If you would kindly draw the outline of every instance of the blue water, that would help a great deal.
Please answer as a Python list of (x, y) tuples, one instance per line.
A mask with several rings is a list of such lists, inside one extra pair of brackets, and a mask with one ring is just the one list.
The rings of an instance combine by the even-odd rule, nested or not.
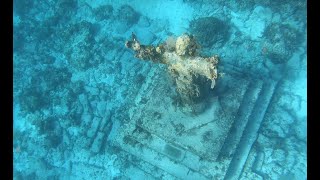
[[(257, 1), (163, 0), (130, 0), (114, 1), (110, 0), (98, 1), (57, 0), (42, 2), (15, 0), (13, 16), (14, 74), (14, 118), (13, 175), (15, 179), (300, 179), (306, 179), (306, 132), (307, 122), (306, 67), (307, 63), (306, 48), (306, 0)], [(176, 89), (176, 81), (168, 72), (167, 65), (139, 59), (134, 57), (135, 52), (125, 47), (125, 42), (132, 39), (133, 32), (141, 44), (157, 46), (165, 41), (169, 43), (168, 37), (175, 38), (185, 33), (192, 34), (201, 47), (196, 56), (208, 57), (214, 55), (219, 55), (218, 76), (214, 89), (210, 89), (210, 82), (205, 79), (193, 82), (200, 87), (201, 97), (191, 104), (184, 105)]]

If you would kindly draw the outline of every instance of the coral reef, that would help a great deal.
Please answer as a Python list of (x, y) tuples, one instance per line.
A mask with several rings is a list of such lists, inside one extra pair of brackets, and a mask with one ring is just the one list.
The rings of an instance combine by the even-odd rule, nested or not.
[(65, 46), (60, 46), (61, 50), (64, 51), (64, 52), (71, 67), (79, 71), (82, 71), (87, 69), (99, 63), (95, 62), (94, 55), (95, 51), (94, 50), (94, 41), (95, 43), (94, 34), (94, 28), (93, 24), (87, 21), (81, 21), (81, 22), (73, 24), (66, 28), (65, 29), (61, 34), (61, 41), (64, 42)]
[(276, 23), (272, 23), (268, 26), (267, 26), (264, 32), (264, 36), (265, 40), (263, 46), (265, 50), (265, 55), (275, 64), (282, 64), (287, 62), (291, 57), (296, 50), (297, 50), (303, 39), (303, 36), (301, 32), (291, 26), (286, 24)]
[(100, 21), (111, 18), (113, 15), (113, 6), (108, 4), (107, 5), (99, 6), (99, 7), (94, 9), (94, 12), (96, 16), (96, 19)]
[[(72, 74), (67, 68), (63, 68), (47, 67), (47, 70), (41, 70), (35, 71), (33, 76), (30, 77), (30, 83), (25, 85), (24, 89), (21, 89), (19, 99), (21, 107), (21, 111), (26, 112), (35, 112), (39, 110), (49, 108), (54, 104), (58, 102), (64, 102), (66, 105), (75, 99), (71, 98), (73, 92), (65, 87), (71, 83), (71, 78)], [(61, 98), (62, 95), (66, 98)]]
[(199, 41), (202, 47), (211, 47), (212, 45), (216, 45), (219, 47), (223, 45), (227, 41), (228, 41), (230, 35), (229, 31), (230, 27), (223, 21), (217, 18), (213, 17), (205, 17), (201, 18), (195, 19), (190, 22), (190, 31)]
[(120, 21), (124, 23), (128, 26), (129, 26), (129, 27), (138, 22), (140, 18), (140, 14), (134, 10), (131, 6), (127, 5), (124, 5), (119, 8), (117, 17), (118, 17)]
[(132, 41), (126, 41), (125, 46), (135, 51), (135, 57), (141, 59), (146, 60), (150, 60), (156, 63), (161, 63), (167, 65), (168, 71), (175, 82), (177, 91), (180, 95), (183, 104), (193, 104), (201, 95), (200, 91), (200, 87), (201, 77), (211, 81), (211, 88), (213, 89), (215, 85), (215, 81), (217, 78), (217, 70), (218, 56), (206, 57), (201, 57), (197, 55), (197, 50), (199, 49), (199, 45), (196, 43), (195, 39), (192, 35), (186, 34), (181, 35), (177, 39), (170, 37), (163, 43), (157, 46), (147, 45), (142, 45), (137, 39), (136, 35), (132, 33)]

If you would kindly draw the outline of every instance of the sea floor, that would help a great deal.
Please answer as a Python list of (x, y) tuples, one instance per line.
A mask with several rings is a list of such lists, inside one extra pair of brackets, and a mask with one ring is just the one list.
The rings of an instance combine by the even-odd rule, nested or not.
[[(238, 1), (180, 0), (123, 0), (118, 2), (109, 0), (100, 1), (84, 0), (54, 0), (43, 2), (20, 0), (14, 2), (13, 22), (14, 32), (14, 138), (13, 145), (14, 179), (191, 179), (306, 179), (306, 140), (307, 115), (306, 74), (307, 57), (306, 52), (306, 2), (301, 0), (263, 1), (256, 0)], [(208, 89), (208, 94), (197, 106), (198, 112), (190, 111), (177, 102), (174, 82), (168, 73), (165, 65), (144, 61), (134, 58), (134, 53), (125, 47), (125, 41), (130, 39), (133, 31), (142, 44), (157, 44), (164, 41), (170, 36), (178, 36), (184, 33), (193, 33), (202, 43), (201, 54), (219, 56), (218, 71), (219, 75), (214, 90), (210, 89), (210, 82), (201, 88)], [(201, 17), (207, 22), (199, 26)]]

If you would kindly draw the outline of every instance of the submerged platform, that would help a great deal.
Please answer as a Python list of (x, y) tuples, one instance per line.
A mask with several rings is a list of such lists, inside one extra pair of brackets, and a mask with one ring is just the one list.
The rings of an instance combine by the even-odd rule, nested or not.
[[(238, 179), (243, 176), (246, 163), (250, 163), (249, 159), (254, 162), (260, 152), (253, 148), (259, 133), (259, 129), (264, 119), (265, 115), (277, 86), (277, 82), (255, 78), (248, 79), (246, 74), (237, 70), (237, 68), (230, 65), (225, 65), (224, 70), (225, 76), (218, 82), (223, 86), (224, 92), (213, 94), (213, 96), (208, 98), (208, 102), (204, 112), (197, 115), (192, 115), (181, 112), (181, 108), (176, 106), (171, 97), (172, 93), (163, 85), (161, 72), (155, 68), (151, 68), (147, 77), (153, 81), (146, 80), (136, 97), (135, 102), (135, 106), (130, 109), (130, 121), (118, 129), (117, 135), (114, 136), (113, 143), (131, 156), (135, 156), (142, 163), (146, 163), (156, 169), (161, 169), (161, 171), (152, 171), (151, 175), (155, 178), (163, 176), (164, 172), (177, 179)], [(251, 168), (246, 169), (246, 174), (255, 179), (264, 179), (261, 175), (254, 172), (254, 168), (251, 164)]]

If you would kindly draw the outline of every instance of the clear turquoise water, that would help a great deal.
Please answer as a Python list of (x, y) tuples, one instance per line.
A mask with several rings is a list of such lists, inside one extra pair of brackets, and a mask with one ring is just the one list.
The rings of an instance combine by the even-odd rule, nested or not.
[[(306, 63), (306, 2), (301, 0), (287, 1), (216, 1), (202, 0), (106, 1), (55, 0), (46, 2), (38, 2), (18, 0), (14, 2), (13, 20), (14, 55), (14, 179), (193, 179), (197, 178), (210, 179), (260, 179), (264, 178), (277, 179), (306, 179)], [(160, 145), (154, 146), (147, 141), (145, 145), (162, 156), (177, 164), (177, 167), (158, 159), (142, 148), (140, 155), (124, 145), (116, 144), (117, 132), (121, 132), (130, 124), (146, 117), (174, 121), (180, 117), (163, 109), (174, 105), (164, 105), (156, 101), (164, 101), (175, 92), (174, 86), (166, 74), (166, 66), (136, 59), (133, 52), (125, 48), (125, 41), (130, 39), (133, 31), (142, 43), (156, 45), (164, 41), (170, 36), (178, 36), (184, 33), (193, 34), (199, 42), (201, 47), (200, 55), (211, 55), (216, 54), (221, 58), (217, 68), (220, 75), (215, 87), (201, 103), (209, 107), (220, 107), (214, 118), (225, 118), (225, 125), (221, 129), (224, 133), (222, 139), (203, 142), (190, 135), (190, 142), (199, 141), (199, 147), (211, 147), (211, 143), (222, 148), (215, 153), (206, 152), (203, 158), (194, 162), (197, 168), (192, 169), (185, 163), (187, 155), (178, 160), (170, 156), (178, 156), (180, 151), (188, 154), (191, 150), (178, 145), (184, 140), (173, 140), (165, 136), (168, 129), (159, 130), (158, 126), (150, 124), (150, 129), (154, 128), (154, 135), (179, 147), (179, 152), (166, 144), (163, 151)], [(203, 117), (207, 117), (208, 110), (203, 110), (197, 116), (185, 115), (196, 122)], [(200, 128), (192, 133), (211, 139), (211, 133), (203, 133)], [(144, 114), (134, 114), (141, 109), (153, 110), (152, 115)], [(148, 101), (159, 105), (154, 108), (144, 106)], [(196, 158), (202, 150), (195, 147)], [(210, 85), (204, 83), (202, 88), (209, 89)], [(217, 159), (206, 159), (206, 154)], [(176, 106), (178, 113), (182, 107)], [(211, 173), (204, 172), (206, 167)], [(180, 135), (173, 133), (173, 137)], [(208, 165), (202, 165), (206, 161)]]

